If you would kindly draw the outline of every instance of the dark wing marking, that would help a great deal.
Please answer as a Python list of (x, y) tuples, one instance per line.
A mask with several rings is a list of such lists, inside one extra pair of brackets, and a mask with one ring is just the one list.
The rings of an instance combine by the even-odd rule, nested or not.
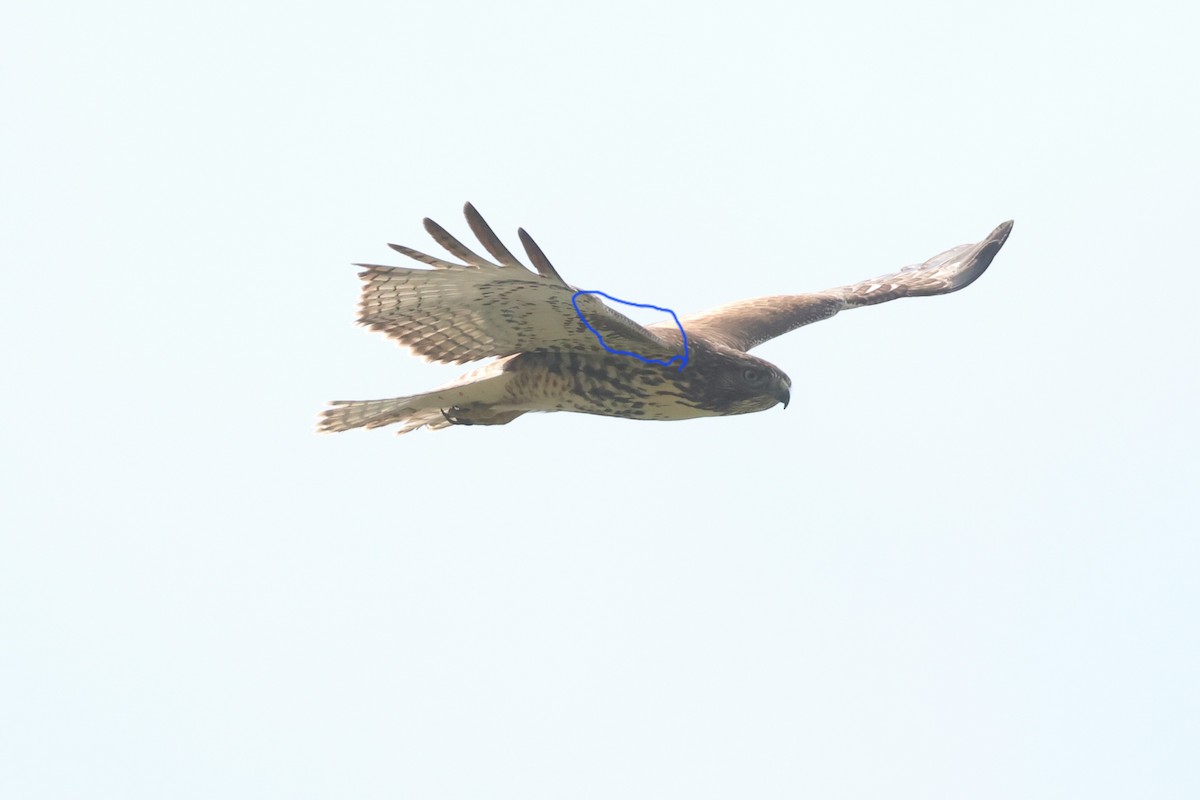
[[(493, 263), (472, 251), (431, 219), (424, 222), (433, 239), (464, 263), (454, 263), (396, 244), (391, 248), (434, 269), (359, 264), (364, 284), (360, 301), (359, 323), (382, 332), (429, 360), (459, 363), (529, 351), (604, 352), (602, 345), (580, 320), (571, 301), (576, 290), (564, 282), (531, 237), (522, 230), (520, 238), (538, 272), (532, 272), (513, 256), (469, 202), (464, 209), (468, 223), (488, 253), (501, 263)], [(582, 295), (577, 300), (580, 310), (609, 347), (664, 361), (683, 354), (675, 337), (654, 333), (602, 303), (596, 295)]]
[(944, 294), (962, 289), (982, 275), (1005, 242), (1013, 226), (1012, 220), (998, 226), (988, 237), (978, 243), (961, 245), (939, 254), (921, 264), (903, 268), (895, 273), (851, 285), (809, 294), (764, 297), (733, 303), (682, 318), (681, 322), (688, 334), (713, 339), (731, 348), (746, 351), (767, 341), (804, 325), (830, 318), (842, 310), (881, 303), (900, 298)]

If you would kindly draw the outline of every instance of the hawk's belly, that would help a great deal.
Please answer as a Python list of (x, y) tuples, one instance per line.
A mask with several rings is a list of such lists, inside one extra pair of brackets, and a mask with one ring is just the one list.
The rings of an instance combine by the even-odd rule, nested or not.
[(645, 420), (676, 420), (718, 415), (721, 411), (703, 406), (696, 398), (693, 380), (676, 366), (649, 364), (627, 356), (595, 356), (567, 353), (526, 353), (513, 358), (504, 366), (511, 379), (506, 388), (505, 407), (527, 411), (566, 411)]

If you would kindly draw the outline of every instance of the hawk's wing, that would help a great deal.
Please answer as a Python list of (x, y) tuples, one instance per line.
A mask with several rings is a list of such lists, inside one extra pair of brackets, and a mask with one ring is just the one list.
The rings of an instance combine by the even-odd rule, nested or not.
[(682, 317), (680, 321), (687, 333), (713, 339), (735, 349), (746, 351), (767, 341), (804, 325), (830, 318), (842, 310), (880, 303), (900, 298), (950, 293), (963, 288), (978, 278), (987, 268), (1006, 240), (1014, 222), (1008, 221), (998, 226), (988, 237), (978, 243), (961, 245), (933, 257), (922, 264), (905, 267), (895, 273), (851, 285), (809, 294), (762, 297), (729, 304), (693, 315)]
[[(565, 283), (532, 238), (522, 229), (518, 234), (537, 273), (530, 271), (513, 256), (469, 202), (463, 208), (470, 227), (497, 264), (477, 255), (429, 218), (424, 221), (425, 228), (440, 245), (464, 263), (449, 262), (400, 245), (390, 245), (393, 249), (432, 268), (410, 268), (360, 264), (364, 283), (360, 303), (359, 322), (394, 339), (430, 361), (459, 363), (529, 351), (569, 351), (604, 352), (604, 347), (665, 361), (683, 354), (678, 342), (649, 330), (602, 303), (594, 294), (581, 294)], [(603, 343), (584, 325), (579, 313), (603, 338)]]

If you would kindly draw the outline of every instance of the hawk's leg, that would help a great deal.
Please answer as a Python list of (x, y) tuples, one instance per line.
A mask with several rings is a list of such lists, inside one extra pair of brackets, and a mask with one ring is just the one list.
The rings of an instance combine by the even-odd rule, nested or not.
[(503, 425), (522, 415), (525, 411), (517, 410), (510, 411), (506, 410), (501, 411), (486, 405), (477, 405), (475, 406), (453, 406), (447, 409), (443, 408), (439, 410), (446, 422), (452, 425)]
[(449, 410), (445, 409), (440, 409), (442, 415), (449, 424), (456, 425), (471, 425), (476, 424), (461, 417), (464, 409), (457, 406), (453, 406)]

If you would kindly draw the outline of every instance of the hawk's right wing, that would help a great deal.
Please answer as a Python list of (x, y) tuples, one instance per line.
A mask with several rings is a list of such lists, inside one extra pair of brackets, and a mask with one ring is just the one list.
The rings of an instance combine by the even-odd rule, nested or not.
[[(665, 362), (683, 355), (677, 336), (658, 335), (605, 305), (593, 293), (576, 296), (576, 290), (565, 283), (532, 238), (522, 229), (518, 234), (537, 273), (530, 271), (513, 256), (469, 202), (463, 209), (471, 229), (498, 264), (479, 256), (429, 218), (423, 223), (435, 241), (464, 263), (446, 261), (400, 245), (390, 245), (393, 249), (432, 268), (410, 268), (363, 264), (359, 323), (385, 334), (430, 361), (459, 363), (523, 352), (548, 351), (604, 352), (606, 347)], [(604, 345), (582, 322), (580, 313), (603, 338)]]
[(1008, 238), (1014, 222), (1006, 221), (979, 243), (961, 245), (939, 254), (920, 264), (906, 267), (892, 274), (829, 290), (805, 294), (763, 297), (732, 303), (696, 314), (683, 317), (680, 321), (687, 333), (712, 339), (734, 349), (745, 351), (799, 327), (830, 318), (842, 310), (881, 303), (900, 298), (944, 294), (960, 290), (982, 275)]

